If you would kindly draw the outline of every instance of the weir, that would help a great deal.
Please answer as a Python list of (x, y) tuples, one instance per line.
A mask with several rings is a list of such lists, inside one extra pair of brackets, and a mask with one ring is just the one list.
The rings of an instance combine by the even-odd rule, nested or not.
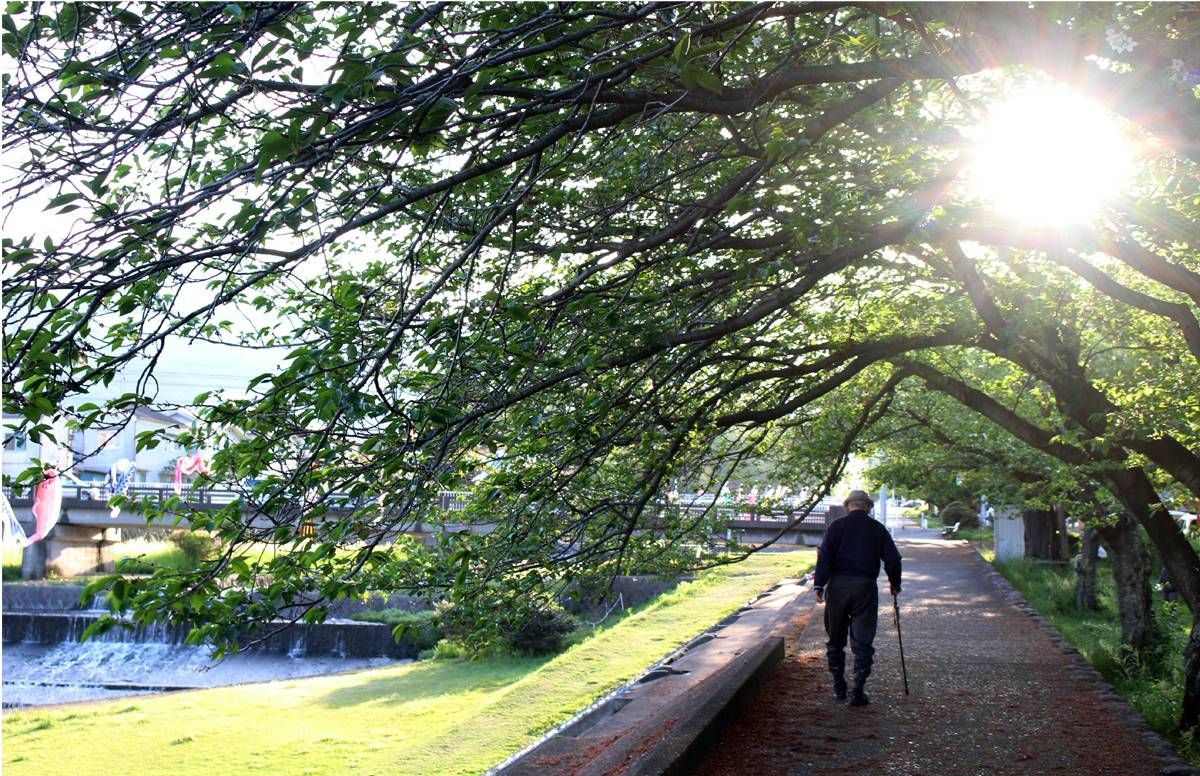
[(316, 625), (287, 625), (258, 644), (215, 663), (207, 647), (185, 645), (187, 628), (158, 624), (148, 627), (118, 627), (82, 642), (83, 631), (103, 613), (97, 609), (65, 608), (78, 599), (80, 587), (68, 586), (6, 586), (3, 619), (4, 664), (3, 703), (5, 707), (41, 705), (128, 695), (302, 677), (385, 666), (417, 657), (418, 649), (405, 639), (395, 643), (388, 625), (339, 619)]

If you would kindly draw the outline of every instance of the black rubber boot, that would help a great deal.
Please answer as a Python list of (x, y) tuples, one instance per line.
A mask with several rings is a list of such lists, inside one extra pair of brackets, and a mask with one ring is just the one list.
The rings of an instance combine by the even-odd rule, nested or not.
[(845, 701), (847, 697), (848, 686), (843, 673), (833, 673), (833, 682), (835, 698), (839, 701)]
[(835, 650), (827, 653), (828, 667), (833, 679), (834, 690), (835, 698), (839, 701), (845, 701), (847, 697), (847, 683), (845, 677), (845, 655), (843, 651), (839, 650)]
[(849, 696), (848, 705), (853, 706), (865, 706), (870, 704), (869, 696), (864, 693), (865, 677), (855, 676), (854, 686)]

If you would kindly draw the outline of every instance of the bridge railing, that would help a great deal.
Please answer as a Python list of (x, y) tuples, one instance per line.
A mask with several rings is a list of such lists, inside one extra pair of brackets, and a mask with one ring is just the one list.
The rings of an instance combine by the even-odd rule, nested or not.
[[(114, 495), (102, 484), (64, 484), (62, 492), (64, 507), (92, 506), (103, 507)], [(226, 489), (206, 488), (192, 490), (186, 488), (181, 491), (181, 500), (192, 508), (214, 508), (230, 504), (242, 495), (236, 491)], [(130, 500), (143, 501), (164, 501), (175, 496), (173, 485), (156, 483), (130, 484), (122, 493)], [(30, 506), (32, 502), (32, 489), (24, 490), (20, 496), (15, 496), (12, 486), (5, 486), (2, 491), (12, 506)]]
[[(720, 504), (710, 507), (703, 505), (686, 505), (681, 509), (698, 517), (706, 512), (717, 515), (730, 522), (739, 523), (788, 523), (800, 514), (799, 510), (788, 511), (781, 509), (774, 509), (766, 511), (756, 511), (753, 506), (742, 504)], [(828, 510), (822, 506), (814, 509), (796, 524), (806, 526), (825, 526)]]
[[(719, 503), (677, 505), (680, 509), (697, 517), (707, 513), (736, 526), (747, 527), (757, 524), (782, 525), (793, 520), (797, 513), (784, 510), (756, 511), (751, 505)], [(112, 495), (102, 483), (90, 484), (63, 483), (63, 507), (103, 509)], [(196, 488), (184, 487), (179, 498), (189, 508), (203, 510), (216, 509), (229, 504), (244, 495), (236, 490), (220, 488)], [(131, 501), (165, 501), (175, 496), (173, 484), (168, 483), (131, 483), (123, 493)], [(471, 495), (471, 491), (441, 491), (437, 498), (437, 508), (444, 512), (459, 512), (465, 509)], [(828, 510), (820, 505), (796, 525), (807, 528), (824, 527)], [(2, 491), (13, 507), (29, 507), (32, 503), (32, 489), (27, 489), (19, 496), (14, 496), (12, 486), (5, 486)], [(331, 494), (329, 503), (350, 505), (354, 500), (339, 494)]]

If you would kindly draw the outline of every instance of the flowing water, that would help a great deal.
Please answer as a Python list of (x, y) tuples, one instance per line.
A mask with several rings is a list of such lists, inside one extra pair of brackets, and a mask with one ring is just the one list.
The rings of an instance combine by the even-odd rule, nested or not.
[(272, 653), (249, 652), (232, 655), (217, 664), (210, 660), (207, 648), (155, 643), (117, 642), (89, 642), (51, 645), (10, 643), (3, 646), (3, 707), (35, 706), (167, 691), (296, 678), (385, 666), (397, 663), (397, 659), (386, 657), (357, 658), (325, 656), (297, 657)]
[[(5, 708), (37, 706), (159, 692), (275, 680), (284, 680), (385, 666), (413, 658), (416, 650), (406, 643), (394, 644), (388, 626), (335, 619), (318, 626), (292, 626), (270, 636), (261, 646), (212, 662), (208, 648), (183, 644), (185, 630), (166, 626), (128, 629), (119, 627), (86, 642), (80, 641), (83, 632), (101, 611), (60, 608), (71, 597), (53, 589), (41, 597), (24, 592), (12, 597), (6, 591), (3, 618), (3, 686), (0, 700)], [(11, 610), (14, 603), (21, 611)]]

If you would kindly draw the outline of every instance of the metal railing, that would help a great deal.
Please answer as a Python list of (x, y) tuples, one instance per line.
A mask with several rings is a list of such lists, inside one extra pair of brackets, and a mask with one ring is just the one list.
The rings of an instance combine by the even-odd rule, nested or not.
[[(750, 504), (712, 504), (674, 505), (679, 509), (697, 517), (708, 514), (729, 523), (734, 527), (751, 527), (756, 524), (780, 525), (791, 522), (799, 512), (777, 509), (759, 512)], [(113, 494), (102, 483), (72, 484), (63, 483), (63, 506), (69, 508), (105, 508)], [(228, 505), (245, 495), (235, 490), (219, 488), (192, 488), (185, 485), (178, 499), (188, 508), (202, 510), (213, 509)], [(169, 483), (130, 483), (122, 493), (130, 501), (161, 503), (175, 497), (174, 486)], [(471, 491), (440, 491), (435, 506), (442, 512), (460, 512), (465, 509), (471, 496)], [(795, 525), (810, 528), (826, 526), (827, 509), (819, 505)], [(14, 496), (12, 486), (5, 486), (2, 491), (13, 507), (29, 507), (32, 503), (32, 488), (25, 489), (20, 496)], [(352, 509), (360, 502), (341, 494), (331, 494), (326, 501), (337, 509)]]
[[(800, 514), (800, 510), (773, 509), (768, 511), (757, 511), (753, 506), (744, 504), (719, 504), (712, 507), (700, 505), (682, 506), (683, 511), (699, 516), (707, 512), (721, 517), (730, 522), (737, 523), (789, 523)], [(821, 506), (814, 509), (796, 524), (807, 526), (825, 526), (828, 510)]]
[[(88, 506), (103, 507), (114, 495), (101, 483), (96, 485), (86, 484), (64, 484), (62, 491), (64, 506)], [(191, 508), (212, 508), (226, 505), (241, 497), (241, 493), (225, 489), (205, 488), (193, 490), (185, 487), (181, 492), (180, 499)], [(173, 485), (157, 483), (139, 484), (127, 485), (121, 495), (132, 501), (165, 501), (175, 496)], [(24, 490), (20, 496), (14, 496), (12, 486), (4, 486), (3, 494), (13, 506), (29, 506), (32, 502), (32, 488)]]

